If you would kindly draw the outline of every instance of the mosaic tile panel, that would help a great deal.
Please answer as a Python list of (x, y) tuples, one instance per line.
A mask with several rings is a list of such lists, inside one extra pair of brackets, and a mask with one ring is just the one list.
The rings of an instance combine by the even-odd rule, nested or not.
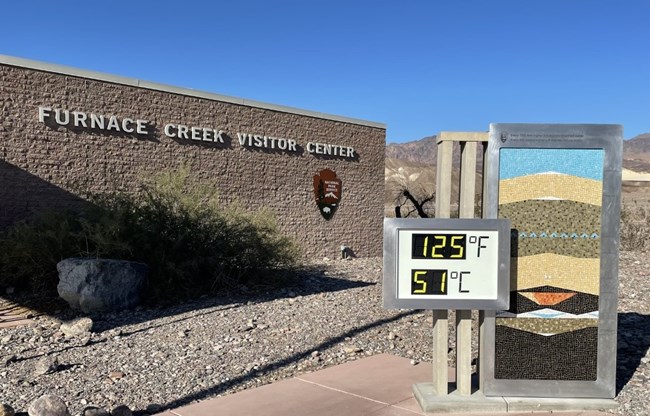
[(538, 335), (499, 325), (496, 328), (496, 338), (499, 342), (495, 358), (497, 365), (495, 369), (495, 378), (499, 379), (554, 380), (568, 380), (591, 381), (596, 380), (597, 374), (597, 345), (598, 331), (596, 327), (592, 327), (551, 336)]
[(551, 239), (568, 239), (572, 241), (589, 238), (594, 234), (600, 235), (600, 207), (595, 205), (567, 200), (528, 200), (499, 205), (500, 214), (510, 219), (512, 228), (524, 233), (530, 238)]
[(574, 233), (562, 232), (551, 232), (545, 236), (540, 236), (540, 234), (521, 231), (513, 229), (513, 237), (511, 240), (511, 247), (512, 257), (522, 257), (531, 256), (548, 253), (553, 254), (560, 254), (571, 253), (572, 257), (579, 258), (591, 258), (598, 257), (600, 253), (600, 233), (584, 234), (580, 234), (576, 233), (577, 236), (572, 236)]
[(538, 148), (529, 149), (523, 148), (507, 148), (501, 149), (500, 156), (499, 178), (502, 180), (539, 174), (558, 173), (602, 182), (604, 153), (602, 149), (562, 149), (552, 148), (548, 149)]
[(594, 311), (598, 311), (599, 305), (599, 297), (596, 295), (578, 292), (566, 292), (565, 289), (557, 288), (551, 288), (554, 290), (562, 291), (562, 295), (566, 294), (571, 295), (567, 299), (558, 303), (551, 305), (542, 305), (529, 299), (530, 294), (534, 292), (529, 291), (523, 292), (511, 292), (510, 304), (510, 308), (508, 312), (520, 314), (538, 310), (545, 308), (551, 308), (557, 311), (574, 314), (580, 314)]
[(495, 379), (538, 380), (595, 380), (597, 363), (598, 317), (600, 266), (600, 251), (603, 151), (591, 149), (527, 149), (505, 148), (500, 151), (499, 184), (499, 218), (510, 218), (513, 228), (511, 262), (511, 308), (496, 314), (496, 342)]
[(520, 292), (519, 294), (532, 301), (538, 305), (549, 306), (556, 305), (569, 299), (575, 296), (577, 294), (573, 292)]
[(547, 318), (576, 319), (597, 319), (599, 316), (599, 311), (596, 311), (578, 314), (578, 315), (560, 311), (549, 308), (516, 314), (506, 311), (500, 311), (497, 316), (504, 318), (542, 318), (549, 319)]
[(556, 199), (569, 200), (586, 203), (599, 206), (602, 200), (597, 195), (602, 187), (602, 183), (594, 180), (550, 173), (552, 174), (540, 174), (505, 180), (501, 180), (499, 184), (499, 204), (503, 204), (529, 200), (544, 199)]
[(550, 286), (570, 291), (598, 295), (599, 291), (600, 262), (599, 258), (580, 258), (548, 253), (519, 257), (511, 259), (510, 286), (511, 291), (520, 291), (542, 286)]
[(597, 327), (598, 320), (594, 318), (539, 318), (517, 317), (515, 318), (500, 318), (499, 325), (540, 335), (550, 336), (582, 329), (590, 327)]

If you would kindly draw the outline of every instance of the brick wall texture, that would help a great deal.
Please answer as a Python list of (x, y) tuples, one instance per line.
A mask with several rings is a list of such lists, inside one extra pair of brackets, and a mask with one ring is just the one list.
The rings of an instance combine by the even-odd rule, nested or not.
[[(385, 129), (129, 86), (72, 76), (0, 64), (0, 227), (4, 228), (18, 220), (45, 209), (79, 208), (84, 202), (78, 190), (85, 188), (95, 192), (111, 190), (134, 191), (142, 179), (186, 165), (198, 180), (214, 186), (225, 203), (235, 201), (252, 209), (268, 207), (274, 211), (282, 231), (296, 240), (305, 255), (317, 258), (339, 256), (341, 244), (347, 245), (358, 257), (379, 256), (382, 252)], [(62, 126), (52, 122), (39, 122), (39, 106), (126, 118), (147, 120), (148, 136)], [(332, 169), (342, 181), (342, 196), (339, 209), (330, 221), (323, 220), (315, 202), (312, 177), (324, 169)], [(168, 138), (162, 130), (167, 123), (224, 130), (225, 144)], [(242, 147), (237, 138), (238, 132), (273, 136), (296, 140), (299, 152), (292, 152)], [(356, 159), (309, 154), (306, 149), (308, 141), (354, 147)]]

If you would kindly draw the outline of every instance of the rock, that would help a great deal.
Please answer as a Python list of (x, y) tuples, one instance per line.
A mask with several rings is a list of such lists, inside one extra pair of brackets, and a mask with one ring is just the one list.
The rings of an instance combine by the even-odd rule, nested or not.
[(348, 346), (344, 346), (343, 348), (343, 351), (347, 354), (349, 354), (358, 353), (363, 351), (363, 349), (352, 345)]
[(7, 356), (0, 358), (0, 366), (5, 367), (7, 367), (9, 364), (10, 363), (16, 360), (16, 356), (14, 355), (9, 355), (11, 356)]
[(142, 263), (118, 260), (87, 258), (69, 258), (58, 263), (59, 281), (57, 288), (60, 297), (64, 299), (74, 309), (80, 309), (84, 312), (88, 313), (104, 311), (119, 311), (137, 306), (140, 302), (149, 267)]
[(418, 361), (414, 360), (415, 359), (411, 359), (410, 362), (410, 364), (414, 366), (418, 364)]
[(108, 376), (111, 380), (116, 381), (124, 377), (125, 375), (125, 373), (121, 371), (111, 371)]
[(95, 406), (89, 406), (85, 408), (84, 408), (82, 412), (82, 416), (110, 416), (109, 412), (106, 410), (102, 408)]
[(133, 416), (132, 411), (125, 405), (120, 405), (116, 407), (111, 411), (111, 416)]
[(15, 411), (10, 405), (6, 404), (2, 403), (4, 404), (0, 404), (0, 416), (13, 416), (15, 415)]
[(146, 412), (150, 414), (154, 414), (158, 413), (163, 409), (162, 405), (158, 404), (149, 404), (146, 408)]
[(58, 360), (56, 356), (49, 356), (45, 355), (36, 362), (35, 367), (34, 374), (37, 376), (43, 375), (56, 372), (59, 366)]
[(84, 317), (67, 322), (62, 323), (60, 327), (60, 331), (67, 337), (74, 337), (89, 334), (92, 328), (93, 324), (92, 318)]
[(60, 397), (53, 395), (44, 395), (31, 403), (28, 409), (29, 416), (71, 416), (66, 405)]

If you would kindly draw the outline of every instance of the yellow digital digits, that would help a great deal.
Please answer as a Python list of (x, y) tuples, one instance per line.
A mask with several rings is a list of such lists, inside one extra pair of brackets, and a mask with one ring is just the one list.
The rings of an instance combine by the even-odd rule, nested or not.
[(419, 270), (415, 269), (411, 271), (411, 293), (415, 295), (447, 295), (447, 278), (448, 270), (442, 269)]
[[(451, 244), (452, 248), (456, 249), (459, 251), (456, 253), (451, 255), (450, 257), (453, 258), (463, 258), (464, 245), (463, 247), (462, 242), (464, 236), (460, 235), (455, 235), (451, 237)], [(461, 244), (457, 245), (455, 244), (457, 240), (461, 240)]]
[(431, 256), (433, 258), (443, 258), (445, 254), (441, 253), (436, 253), (437, 249), (442, 249), (446, 246), (447, 236), (445, 235), (436, 235), (435, 237), (434, 235), (434, 240), (441, 240), (440, 244), (434, 244)]
[(413, 234), (412, 238), (411, 259), (465, 259), (466, 254), (465, 250), (466, 242), (466, 235), (460, 234), (431, 233), (429, 234)]
[(420, 280), (418, 279), (418, 275), (422, 275), (426, 276), (427, 272), (425, 271), (416, 271), (413, 277), (415, 282), (422, 285), (422, 287), (413, 291), (414, 294), (421, 294), (426, 293), (427, 282), (424, 280)]

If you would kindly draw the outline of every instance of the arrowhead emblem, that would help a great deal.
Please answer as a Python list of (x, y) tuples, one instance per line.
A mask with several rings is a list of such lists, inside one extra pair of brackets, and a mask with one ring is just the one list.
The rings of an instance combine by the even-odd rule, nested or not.
[(337, 177), (335, 172), (329, 169), (325, 169), (313, 177), (315, 199), (321, 214), (325, 220), (330, 220), (338, 208), (340, 203), (342, 192), (342, 181)]

